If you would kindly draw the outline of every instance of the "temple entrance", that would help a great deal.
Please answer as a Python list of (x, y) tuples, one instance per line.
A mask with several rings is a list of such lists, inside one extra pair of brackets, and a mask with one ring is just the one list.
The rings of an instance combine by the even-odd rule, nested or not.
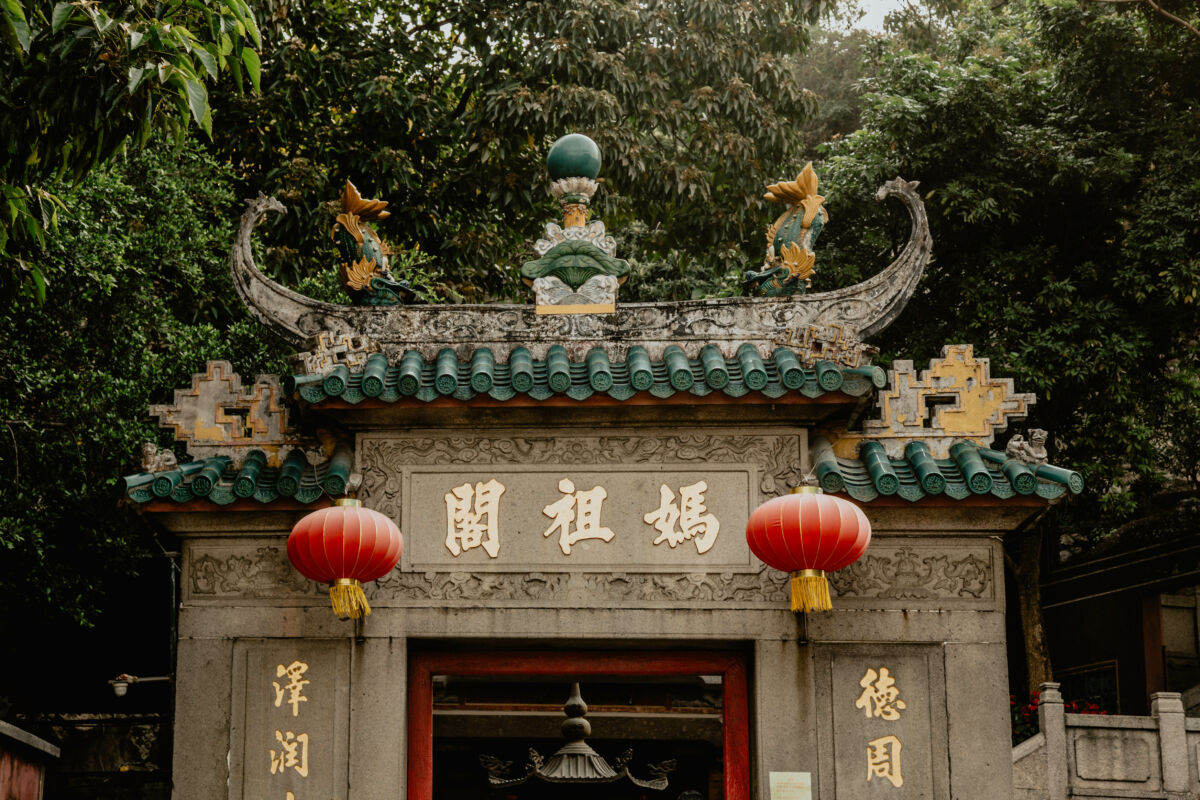
[(748, 797), (748, 744), (745, 664), (739, 653), (520, 653), (418, 654), (411, 663), (410, 682), (409, 798), (444, 800), (531, 800), (556, 796), (622, 798), (705, 800)]

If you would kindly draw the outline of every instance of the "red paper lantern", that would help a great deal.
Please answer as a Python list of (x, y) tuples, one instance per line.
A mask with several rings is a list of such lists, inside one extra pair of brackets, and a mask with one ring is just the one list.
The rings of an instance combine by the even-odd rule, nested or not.
[(750, 514), (746, 530), (747, 541), (752, 553), (772, 568), (792, 573), (792, 612), (824, 611), (832, 608), (825, 574), (849, 566), (864, 553), (870, 541), (870, 523), (860, 508), (847, 500), (824, 494), (815, 485), (793, 488), (793, 493), (767, 501)]
[(344, 498), (335, 501), (335, 505), (312, 512), (294, 526), (287, 543), (288, 558), (300, 573), (312, 580), (329, 584), (331, 601), (335, 613), (342, 618), (356, 618), (372, 613), (362, 589), (361, 582), (374, 581), (388, 574), (398, 564), (403, 548), (403, 538), (397, 525), (381, 513), (363, 507), (360, 500)]

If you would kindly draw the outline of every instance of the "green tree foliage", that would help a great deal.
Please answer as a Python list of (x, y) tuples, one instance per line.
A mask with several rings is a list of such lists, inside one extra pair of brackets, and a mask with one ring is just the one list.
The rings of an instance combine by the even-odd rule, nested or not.
[(838, 30), (818, 28), (808, 51), (795, 62), (795, 81), (814, 95), (817, 105), (816, 113), (803, 125), (802, 131), (805, 160), (817, 158), (819, 145), (852, 133), (859, 128), (863, 91), (857, 83), (869, 66), (870, 54), (877, 48), (875, 35), (863, 29)]
[(0, 0), (0, 128), (0, 291), (30, 290), (43, 300), (48, 279), (41, 256), (47, 231), (52, 231), (64, 207), (46, 187), (52, 179), (80, 180), (91, 168), (109, 159), (130, 140), (144, 146), (155, 129), (171, 131), (178, 142), (191, 119), (211, 136), (212, 120), (206, 85), (224, 71), (232, 72), (240, 88), (244, 72), (257, 87), (260, 61), (254, 48), (260, 41), (254, 15), (245, 0), (221, 0), (217, 2), (159, 3), (140, 0), (119, 4), (84, 1), (51, 3), (47, 0)]
[(867, 79), (862, 130), (829, 146), (823, 174), (836, 221), (822, 243), (831, 281), (861, 279), (864, 265), (879, 264), (904, 237), (903, 220), (879, 226), (885, 215), (863, 202), (883, 178), (897, 174), (920, 180), (930, 217), (936, 255), (919, 293), (886, 337), (889, 351), (925, 360), (948, 341), (973, 342), (979, 355), (991, 357), (993, 374), (1020, 376), (1019, 387), (1040, 397), (1030, 423), (1052, 430), (1058, 460), (1083, 468), (1096, 499), (1112, 512), (1132, 511), (1131, 477), (1152, 484), (1161, 479), (1160, 444), (1182, 420), (1159, 413), (1167, 385), (1191, 392), (1178, 374), (1194, 361), (1200, 272), (1200, 182), (1200, 49), (1184, 30), (1164, 21), (1087, 4), (1010, 4), (998, 10), (976, 8), (949, 27), (933, 52), (896, 51), (882, 41)]
[(275, 194), (296, 212), (278, 223), (268, 267), (291, 281), (328, 266), (324, 234), (331, 219), (321, 202), (339, 197), (342, 181), (350, 177), (366, 195), (388, 199), (395, 214), (382, 228), (393, 244), (429, 252), (460, 296), (475, 300), (521, 294), (515, 275), (529, 240), (555, 212), (541, 163), (552, 140), (572, 130), (587, 133), (599, 142), (606, 156), (601, 214), (616, 227), (631, 232), (626, 246), (644, 280), (629, 282), (631, 297), (677, 297), (735, 289), (737, 273), (749, 256), (761, 257), (762, 187), (795, 172), (801, 149), (798, 124), (812, 109), (812, 98), (794, 81), (791, 58), (802, 51), (822, 3), (776, 0), (754, 3), (719, 0), (609, 0), (573, 5), (505, 0), (462, 0), (426, 5), (405, 0), (287, 5), (265, 11), (262, 97), (221, 97), (216, 146), (234, 164), (246, 186)]
[(907, 221), (863, 202), (882, 179), (897, 174), (922, 181), (936, 256), (911, 304), (881, 341), (889, 354), (926, 360), (946, 342), (968, 342), (991, 361), (993, 375), (1017, 377), (1018, 389), (1039, 395), (1028, 425), (1050, 430), (1053, 459), (1082, 470), (1090, 487), (1085, 498), (1006, 542), (1018, 587), (1028, 688), (1052, 677), (1040, 610), (1040, 567), (1045, 550), (1056, 553), (1064, 533), (1079, 546), (1112, 536), (1118, 525), (1148, 507), (1151, 499), (1172, 477), (1195, 480), (1198, 391), (1196, 302), (1200, 272), (1200, 181), (1200, 49), (1187, 29), (1153, 14), (1067, 0), (1056, 4), (1011, 3), (999, 8), (975, 7), (919, 30), (903, 25), (872, 51), (860, 131), (830, 145), (823, 170), (835, 224), (823, 240), (826, 286), (857, 280), (902, 245)]
[[(0, 642), (50, 642), (56, 632), (91, 623), (151, 545), (147, 527), (117, 504), (112, 488), (114, 477), (138, 470), (137, 445), (146, 440), (171, 444), (146, 413), (149, 403), (169, 401), (172, 389), (185, 386), (208, 358), (231, 359), (244, 374), (284, 369), (282, 360), (273, 360), (268, 337), (237, 303), (226, 263), (235, 212), (229, 172), (190, 146), (177, 154), (163, 147), (96, 169), (78, 186), (49, 184), (65, 208), (57, 234), (48, 239), (42, 262), (54, 276), (43, 304), (9, 293), (0, 304), (0, 338), (6, 345), (0, 368), (0, 608)], [(168, 603), (165, 597), (152, 600), (152, 606)], [(6, 666), (25, 669), (17, 659)]]

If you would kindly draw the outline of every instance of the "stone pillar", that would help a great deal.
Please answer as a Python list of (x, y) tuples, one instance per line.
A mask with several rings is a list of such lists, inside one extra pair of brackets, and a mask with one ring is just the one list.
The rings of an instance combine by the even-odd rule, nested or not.
[(1038, 712), (1040, 729), (1044, 739), (1044, 751), (1046, 755), (1046, 778), (1047, 800), (1067, 800), (1069, 791), (1069, 770), (1067, 756), (1067, 744), (1065, 713), (1062, 696), (1059, 690), (1060, 684), (1055, 681), (1040, 684), (1040, 696)]
[(388, 800), (406, 797), (407, 773), (407, 747), (406, 730), (407, 708), (407, 655), (406, 640), (401, 637), (370, 637), (354, 645), (351, 658), (351, 717), (349, 773), (349, 795), (357, 800)]
[(1189, 787), (1190, 780), (1184, 709), (1182, 703), (1180, 694), (1173, 692), (1156, 692), (1151, 695), (1151, 713), (1158, 723), (1163, 789), (1166, 793), (1186, 793)]

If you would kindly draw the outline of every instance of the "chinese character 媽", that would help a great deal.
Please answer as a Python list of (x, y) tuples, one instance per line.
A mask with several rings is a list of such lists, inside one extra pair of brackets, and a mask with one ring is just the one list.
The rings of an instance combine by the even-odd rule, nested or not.
[(896, 787), (902, 787), (903, 779), (901, 763), (901, 753), (902, 745), (899, 739), (893, 734), (867, 742), (867, 782), (871, 781), (875, 777), (880, 777), (888, 780)]
[[(549, 537), (555, 530), (559, 530), (559, 545), (564, 555), (570, 555), (572, 545), (583, 539), (598, 539), (608, 542), (613, 538), (613, 532), (608, 528), (600, 525), (601, 504), (607, 496), (607, 490), (599, 486), (587, 491), (576, 491), (574, 483), (570, 479), (562, 478), (558, 485), (559, 491), (566, 495), (555, 502), (543, 508), (543, 515), (553, 518), (553, 522), (543, 535)], [(571, 523), (575, 522), (575, 529), (570, 531)]]
[(456, 558), (461, 552), (480, 546), (492, 558), (497, 558), (500, 548), (498, 529), (499, 515), (499, 501), (506, 488), (493, 478), (486, 483), (463, 484), (445, 495), (447, 511), (447, 534), (445, 545)]
[(894, 679), (890, 676), (888, 668), (882, 666), (877, 674), (874, 669), (868, 669), (860, 682), (863, 691), (855, 703), (856, 707), (862, 709), (867, 718), (878, 717), (891, 722), (900, 719), (900, 710), (906, 709), (905, 701), (899, 699), (899, 690)]
[(302, 695), (304, 685), (309, 684), (309, 680), (301, 678), (308, 668), (306, 663), (294, 661), (286, 667), (281, 664), (277, 666), (277, 677), (288, 677), (288, 682), (282, 686), (277, 682), (272, 682), (275, 692), (274, 706), (278, 708), (283, 704), (285, 692), (287, 694), (287, 702), (292, 706), (294, 717), (298, 715), (298, 705), (302, 702), (307, 702), (307, 698)]
[(719, 522), (713, 514), (706, 512), (704, 493), (708, 488), (707, 483), (702, 480), (692, 485), (680, 487), (680, 502), (677, 506), (674, 492), (664, 483), (660, 488), (660, 504), (657, 509), (646, 514), (643, 518), (646, 523), (651, 525), (661, 534), (653, 541), (654, 546), (664, 542), (673, 548), (685, 541), (694, 539), (698, 553), (704, 554), (715, 544), (720, 528)]
[(283, 732), (276, 729), (275, 737), (281, 748), (278, 754), (275, 749), (270, 749), (271, 769), (271, 774), (281, 774), (288, 769), (293, 769), (303, 777), (308, 777), (308, 750), (309, 738), (307, 733), (295, 734), (291, 731)]

